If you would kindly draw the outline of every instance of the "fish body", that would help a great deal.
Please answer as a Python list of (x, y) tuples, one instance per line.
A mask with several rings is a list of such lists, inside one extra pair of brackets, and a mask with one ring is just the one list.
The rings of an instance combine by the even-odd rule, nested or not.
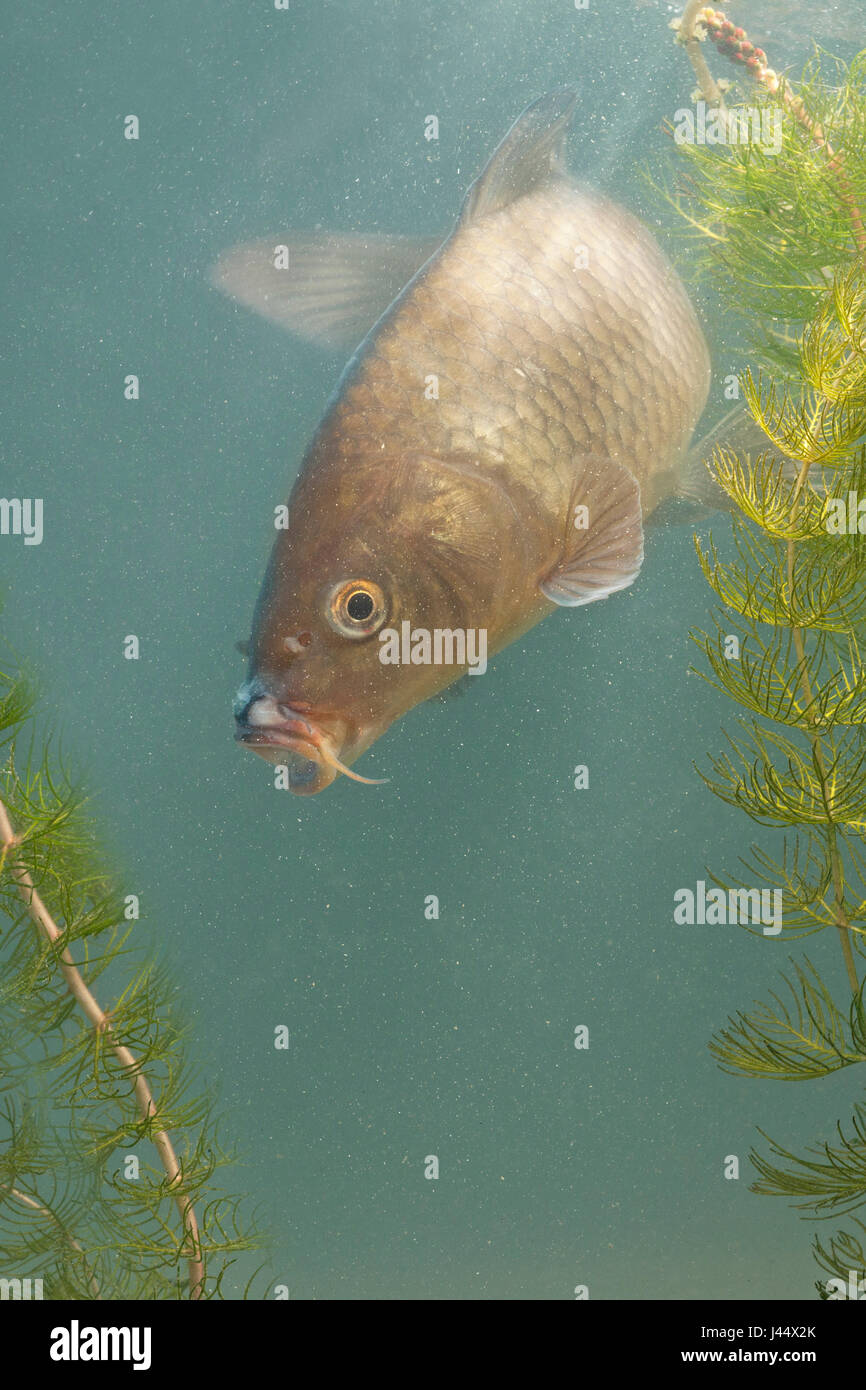
[[(454, 232), (405, 285), (351, 359), (306, 454), (289, 502), (287, 528), (278, 532), (254, 618), (247, 679), (236, 701), (237, 738), (273, 760), (289, 762), (291, 787), (302, 794), (318, 791), (352, 763), (394, 720), (465, 673), (463, 668), (424, 658), (394, 665), (382, 660), (387, 633), (484, 632), (487, 654), (495, 653), (557, 608), (595, 601), (631, 584), (643, 562), (642, 520), (676, 490), (693, 429), (706, 401), (710, 367), (705, 339), (685, 291), (648, 231), (622, 207), (574, 183), (564, 170), (563, 144), (575, 97), (560, 90), (536, 102), (518, 120), (469, 194)], [(256, 250), (230, 253), (217, 277), (225, 289), (300, 331), (356, 314), (358, 301), (372, 305), (376, 253), (368, 242), (361, 257), (337, 243), (326, 256), (302, 251), (300, 281), (277, 280)]]

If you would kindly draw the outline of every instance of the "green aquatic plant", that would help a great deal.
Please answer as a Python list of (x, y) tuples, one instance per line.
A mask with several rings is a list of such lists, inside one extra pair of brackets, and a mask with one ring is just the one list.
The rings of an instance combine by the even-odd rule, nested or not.
[[(782, 896), (782, 940), (829, 931), (838, 938), (848, 995), (838, 999), (810, 959), (794, 963), (770, 999), (729, 1019), (710, 1045), (723, 1069), (742, 1076), (799, 1082), (866, 1063), (866, 331), (866, 50), (847, 66), (818, 52), (794, 88), (722, 13), (691, 3), (678, 26), (700, 84), (696, 96), (715, 117), (717, 131), (736, 131), (739, 138), (703, 144), (680, 142), (682, 176), (672, 196), (724, 301), (745, 323), (753, 359), (738, 380), (756, 436), (753, 448), (716, 450), (706, 466), (731, 501), (733, 543), (696, 542), (700, 566), (720, 605), (713, 631), (692, 633), (704, 659), (698, 672), (744, 711), (724, 750), (700, 773), (715, 795), (777, 833), (770, 842), (753, 846), (733, 881), (710, 875), (720, 889), (758, 885)], [(853, 1228), (813, 1242), (814, 1255), (827, 1276), (816, 1284), (821, 1297), (839, 1297), (852, 1269), (866, 1276), (866, 1104), (852, 1097), (850, 1119), (837, 1126), (837, 1136), (800, 1155), (761, 1132), (770, 1152), (752, 1151), (756, 1192), (784, 1196), (815, 1220), (846, 1214)], [(698, 46), (702, 37), (740, 65), (744, 86), (716, 83)], [(759, 133), (771, 129), (779, 136), (772, 149)]]
[[(187, 1063), (185, 1031), (177, 1011), (177, 989), (169, 966), (143, 953), (135, 940), (136, 900), (122, 896), (102, 866), (81, 796), (66, 775), (61, 758), (33, 724), (33, 687), (15, 664), (0, 668), (0, 1274), (13, 1290), (35, 1290), (48, 1299), (197, 1299), (223, 1296), (225, 1274), (240, 1252), (254, 1248), (257, 1241), (242, 1219), (238, 1201), (221, 1188), (220, 1171), (230, 1159), (220, 1145), (213, 1098)], [(97, 1002), (96, 989), (114, 1001), (107, 1012)]]

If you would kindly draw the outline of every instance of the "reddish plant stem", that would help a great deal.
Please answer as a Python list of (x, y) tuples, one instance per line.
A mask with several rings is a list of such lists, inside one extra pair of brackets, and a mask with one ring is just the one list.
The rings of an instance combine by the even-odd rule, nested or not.
[(719, 89), (698, 49), (698, 27), (702, 30), (724, 57), (745, 67), (755, 82), (780, 99), (782, 103), (823, 152), (834, 181), (834, 187), (848, 214), (856, 245), (866, 261), (866, 226), (842, 158), (833, 148), (820, 125), (808, 112), (803, 102), (768, 65), (765, 52), (751, 43), (744, 29), (733, 24), (722, 11), (701, 5), (700, 0), (690, 0), (680, 22), (679, 35), (685, 46), (703, 94), (709, 104), (719, 105)]

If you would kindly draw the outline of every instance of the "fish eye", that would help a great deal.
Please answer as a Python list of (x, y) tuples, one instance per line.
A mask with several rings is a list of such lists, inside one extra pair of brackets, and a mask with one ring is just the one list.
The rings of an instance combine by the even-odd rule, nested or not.
[(373, 597), (368, 591), (359, 589), (352, 593), (346, 601), (346, 613), (353, 621), (366, 622), (371, 616), (375, 608), (375, 603)]
[(366, 580), (353, 580), (339, 584), (332, 592), (328, 604), (328, 617), (331, 624), (342, 635), (356, 639), (367, 637), (377, 631), (385, 621), (387, 609), (384, 593), (376, 583)]

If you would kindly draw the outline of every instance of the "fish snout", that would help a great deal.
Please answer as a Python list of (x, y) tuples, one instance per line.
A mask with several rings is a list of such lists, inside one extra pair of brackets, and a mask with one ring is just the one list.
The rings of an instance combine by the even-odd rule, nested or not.
[(292, 705), (281, 703), (259, 686), (257, 681), (245, 682), (238, 692), (233, 703), (233, 711), (239, 735), (256, 730), (280, 727), (287, 730), (290, 724), (293, 732), (313, 734), (313, 726)]
[(235, 739), (274, 765), (287, 765), (290, 789), (299, 794), (312, 794), (321, 790), (334, 780), (337, 771), (321, 757), (323, 733), (299, 711), (268, 694), (256, 679), (243, 684), (235, 698), (233, 709), (236, 727)]
[(313, 794), (331, 785), (338, 772), (359, 783), (378, 785), (381, 779), (370, 779), (355, 772), (340, 759), (346, 748), (351, 762), (373, 738), (368, 737), (362, 742), (346, 720), (332, 712), (314, 716), (312, 706), (304, 702), (292, 703), (278, 699), (268, 692), (255, 676), (242, 686), (234, 702), (237, 741), (276, 765), (285, 764), (288, 768), (290, 789), (300, 794)]

